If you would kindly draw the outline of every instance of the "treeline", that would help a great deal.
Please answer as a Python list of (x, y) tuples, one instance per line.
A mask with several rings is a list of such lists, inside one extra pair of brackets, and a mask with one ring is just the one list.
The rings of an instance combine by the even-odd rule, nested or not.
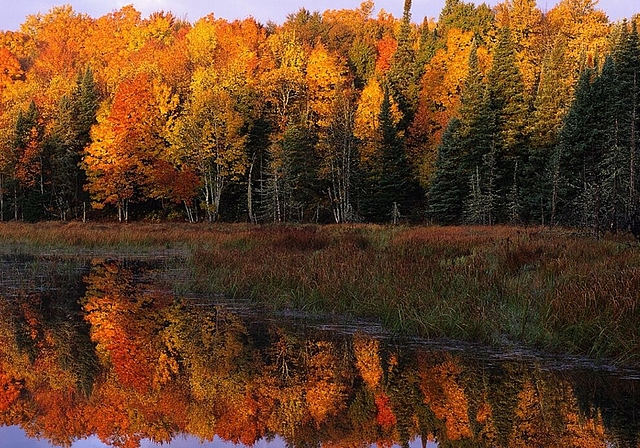
[(547, 13), (540, 12), (534, 0), (508, 0), (494, 7), (448, 0), (437, 21), (411, 22), (411, 0), (405, 0), (403, 17), (397, 19), (383, 11), (373, 18), (373, 1), (364, 1), (358, 9), (318, 12), (299, 10), (281, 24), (260, 24), (252, 18), (231, 22), (210, 15), (192, 24), (163, 11), (144, 18), (130, 6), (96, 19), (74, 12), (68, 5), (27, 18), (19, 31), (0, 33), (0, 220), (84, 219), (88, 214), (95, 218), (217, 220), (267, 222), (433, 221), (443, 223), (536, 223), (594, 227), (599, 230), (633, 228), (640, 202), (638, 174), (640, 40), (637, 31), (638, 18), (613, 24), (593, 1), (563, 0)]

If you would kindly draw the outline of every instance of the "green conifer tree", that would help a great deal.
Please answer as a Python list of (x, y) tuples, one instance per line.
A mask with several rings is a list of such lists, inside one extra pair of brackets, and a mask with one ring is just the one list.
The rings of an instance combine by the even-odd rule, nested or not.
[(523, 177), (528, 180), (523, 186), (524, 201), (526, 220), (546, 224), (554, 224), (554, 180), (558, 174), (557, 159), (554, 155), (564, 118), (570, 106), (571, 92), (568, 84), (564, 81), (568, 68), (569, 61), (566, 57), (566, 42), (560, 38), (555, 42), (552, 50), (543, 62), (530, 125), (531, 138), (528, 155), (528, 163), (524, 168)]
[(463, 210), (463, 201), (468, 195), (469, 188), (462, 183), (465, 177), (461, 164), (463, 150), (460, 139), (461, 122), (455, 117), (449, 123), (443, 135), (442, 141), (438, 148), (435, 176), (430, 186), (427, 196), (427, 214), (430, 219), (443, 224), (453, 224), (461, 222)]
[(513, 184), (520, 176), (518, 169), (528, 164), (526, 124), (529, 113), (529, 102), (526, 97), (524, 84), (516, 63), (515, 48), (509, 28), (503, 28), (500, 33), (494, 54), (492, 67), (488, 75), (489, 106), (493, 120), (493, 129), (494, 137), (492, 143), (492, 148), (495, 152), (495, 183), (497, 199), (497, 209), (496, 220), (501, 221), (517, 219), (509, 211), (521, 208), (522, 197), (519, 192), (513, 196), (514, 190), (518, 192), (518, 186)]
[(635, 22), (629, 24), (625, 21), (620, 25), (621, 31), (612, 55), (617, 68), (619, 91), (622, 93), (618, 107), (618, 139), (626, 158), (627, 188), (625, 201), (626, 208), (622, 224), (626, 227), (631, 226), (634, 221), (638, 221), (638, 215), (640, 211), (640, 183), (638, 179), (638, 173), (640, 141), (640, 40)]
[(412, 215), (422, 201), (423, 194), (417, 183), (413, 178), (410, 166), (407, 159), (403, 142), (392, 115), (390, 94), (389, 89), (385, 85), (384, 96), (379, 115), (380, 129), (380, 144), (375, 165), (367, 177), (366, 184), (368, 193), (363, 198), (363, 215), (366, 220), (377, 222), (387, 222), (392, 219), (396, 220), (401, 216), (406, 217)]
[(75, 86), (70, 95), (61, 98), (54, 121), (52, 131), (45, 145), (50, 171), (49, 211), (63, 221), (71, 217), (80, 218), (83, 208), (82, 204), (88, 202), (88, 195), (83, 189), (86, 178), (84, 172), (78, 167), (84, 149), (91, 141), (90, 131), (92, 126), (96, 123), (96, 116), (99, 103), (99, 95), (93, 77), (92, 69), (88, 68), (82, 72), (78, 73)]
[(402, 20), (397, 41), (397, 48), (394, 54), (390, 68), (386, 76), (389, 88), (392, 96), (402, 113), (402, 119), (398, 126), (399, 130), (406, 130), (412, 121), (414, 116), (417, 105), (420, 78), (415, 78), (414, 65), (416, 55), (413, 48), (411, 24), (411, 0), (405, 0)]

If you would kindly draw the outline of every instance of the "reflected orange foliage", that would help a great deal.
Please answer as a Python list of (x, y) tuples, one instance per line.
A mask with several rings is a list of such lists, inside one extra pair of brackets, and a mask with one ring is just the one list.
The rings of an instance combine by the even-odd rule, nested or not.
[(458, 382), (458, 378), (462, 371), (461, 367), (454, 358), (450, 358), (443, 362), (420, 372), (420, 388), (424, 395), (424, 401), (431, 409), (439, 420), (444, 421), (446, 430), (447, 438), (451, 440), (458, 440), (472, 437), (469, 415), (469, 408), (468, 401), (463, 388)]
[(396, 424), (397, 420), (390, 405), (390, 398), (383, 392), (381, 391), (375, 394), (375, 402), (377, 409), (377, 413), (376, 420), (379, 425), (381, 425), (384, 430), (388, 431)]
[(121, 384), (132, 388), (141, 393), (146, 392), (152, 387), (155, 369), (155, 362), (157, 358), (154, 339), (159, 323), (152, 308), (158, 305), (152, 295), (135, 289), (130, 272), (122, 272), (115, 263), (98, 266), (86, 279), (90, 293), (84, 306), (87, 321), (91, 324), (91, 339), (97, 343), (98, 352), (103, 354), (112, 366)]
[(24, 386), (22, 381), (9, 376), (6, 374), (0, 372), (0, 412), (6, 412), (19, 397)]
[(353, 346), (356, 359), (356, 366), (363, 380), (371, 390), (376, 390), (380, 384), (383, 377), (383, 371), (380, 358), (380, 342), (372, 337), (362, 334), (355, 334), (353, 341)]
[[(595, 404), (587, 416), (582, 412), (569, 378), (527, 366), (518, 373), (494, 372), (475, 360), (434, 352), (416, 353), (385, 345), (385, 340), (362, 333), (351, 336), (307, 332), (303, 335), (273, 322), (246, 320), (220, 306), (213, 306), (207, 301), (178, 300), (159, 283), (150, 283), (151, 275), (138, 263), (96, 260), (84, 277), (85, 287), (81, 313), (52, 316), (45, 298), (35, 294), (14, 303), (0, 303), (0, 423), (21, 425), (31, 434), (67, 447), (73, 439), (93, 434), (114, 447), (139, 447), (142, 438), (165, 444), (184, 432), (211, 441), (217, 436), (226, 441), (252, 446), (265, 437), (277, 435), (295, 447), (311, 442), (325, 446), (346, 447), (405, 445), (418, 435), (426, 439), (437, 432), (443, 445), (508, 446), (557, 446), (577, 448), (605, 447), (612, 436)], [(90, 386), (81, 390), (82, 361), (70, 359), (66, 342), (77, 348), (81, 330), (90, 331), (99, 370), (85, 374)], [(508, 389), (513, 402), (505, 406), (491, 395), (495, 387)], [(393, 353), (383, 362), (381, 353)], [(475, 422), (468, 416), (475, 411)], [(426, 236), (412, 234), (413, 239)]]
[(539, 444), (546, 447), (551, 441), (551, 436), (542, 414), (539, 397), (534, 385), (531, 380), (526, 380), (518, 396), (518, 404), (515, 412), (514, 427), (514, 431), (510, 441), (510, 446), (517, 447), (528, 447), (534, 444)]

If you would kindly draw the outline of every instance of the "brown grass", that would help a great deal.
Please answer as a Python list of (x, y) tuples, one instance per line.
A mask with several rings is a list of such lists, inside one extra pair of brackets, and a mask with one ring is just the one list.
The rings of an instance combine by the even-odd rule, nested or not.
[(74, 254), (113, 252), (131, 256), (167, 253), (186, 257), (195, 279), (189, 287), (202, 292), (224, 293), (261, 302), (272, 307), (342, 313), (378, 319), (392, 329), (419, 335), (457, 338), (490, 343), (519, 343), (553, 350), (630, 360), (640, 360), (640, 309), (640, 246), (627, 237), (596, 238), (561, 229), (503, 227), (388, 227), (364, 225), (336, 226), (279, 226), (155, 224), (67, 224), (51, 223), (31, 225), (13, 223), (0, 225), (0, 243), (5, 251), (53, 251)]

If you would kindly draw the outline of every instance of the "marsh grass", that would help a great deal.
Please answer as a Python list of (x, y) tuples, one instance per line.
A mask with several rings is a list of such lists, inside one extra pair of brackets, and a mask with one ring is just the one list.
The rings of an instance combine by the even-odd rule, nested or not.
[(275, 309), (295, 309), (313, 313), (335, 313), (377, 319), (394, 331), (431, 337), (446, 337), (493, 344), (519, 344), (561, 352), (617, 359), (626, 362), (640, 361), (640, 246), (626, 237), (597, 238), (560, 229), (503, 227), (387, 227), (367, 225), (333, 226), (274, 226), (162, 224), (108, 225), (56, 224), (34, 225), (12, 224), (0, 226), (0, 243), (17, 251), (115, 252), (133, 256), (166, 253), (184, 255), (190, 283), (182, 288), (252, 300)]

